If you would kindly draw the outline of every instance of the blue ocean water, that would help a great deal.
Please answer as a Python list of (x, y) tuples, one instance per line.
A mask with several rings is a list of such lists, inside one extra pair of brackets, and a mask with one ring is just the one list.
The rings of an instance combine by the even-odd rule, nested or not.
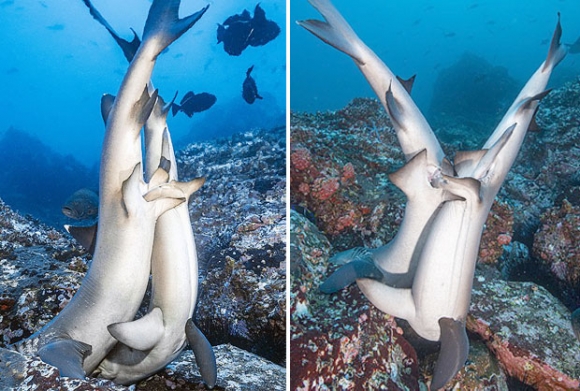
[[(128, 65), (120, 49), (105, 29), (92, 18), (82, 1), (0, 0), (0, 84), (2, 91), (0, 98), (0, 139), (6, 140), (8, 147), (17, 139), (20, 144), (31, 145), (40, 141), (39, 156), (50, 150), (60, 156), (45, 156), (46, 166), (62, 159), (80, 164), (95, 181), (84, 186), (95, 186), (104, 128), (100, 110), (100, 98), (105, 93), (116, 94)], [(182, 113), (168, 119), (176, 149), (192, 141), (212, 139), (255, 128), (268, 128), (285, 124), (286, 90), (286, 4), (284, 0), (265, 0), (260, 2), (267, 18), (277, 23), (282, 30), (277, 37), (263, 46), (249, 47), (239, 56), (231, 56), (224, 51), (223, 44), (217, 44), (217, 26), (229, 17), (246, 9), (253, 14), (257, 1), (242, 0), (233, 2), (205, 1), (182, 1), (180, 15), (190, 14), (210, 3), (209, 9), (194, 27), (159, 56), (152, 80), (165, 100), (169, 100), (179, 91), (178, 103), (187, 91), (213, 93), (217, 98), (215, 105), (206, 111), (189, 118)], [(94, 0), (93, 4), (123, 38), (132, 40), (131, 28), (141, 35), (151, 0)], [(253, 76), (263, 99), (249, 105), (242, 98), (242, 86), (248, 68), (254, 64)], [(9, 167), (16, 177), (20, 171), (24, 181), (30, 181), (30, 176), (43, 176), (30, 170), (25, 160)], [(59, 198), (77, 189), (50, 189), (50, 183), (44, 183), (38, 193), (57, 193)], [(18, 194), (15, 203), (25, 204), (27, 194)], [(0, 192), (0, 198), (11, 198)]]
[[(492, 65), (506, 68), (509, 75), (523, 85), (545, 58), (557, 18), (560, 11), (564, 43), (574, 43), (580, 35), (580, 3), (570, 0), (535, 0), (526, 2), (494, 0), (447, 0), (443, 1), (425, 0), (398, 1), (382, 0), (370, 0), (359, 2), (344, 0), (333, 0), (334, 4), (365, 43), (400, 77), (406, 78), (417, 74), (412, 96), (423, 112), (428, 112), (439, 72), (455, 63), (467, 52), (482, 58)], [(305, 1), (291, 1), (290, 11), (291, 59), (291, 110), (313, 112), (318, 110), (339, 109), (355, 97), (365, 96), (376, 97), (367, 82), (349, 57), (324, 43), (293, 22), (300, 19), (321, 18), (317, 11)], [(551, 86), (559, 86), (565, 80), (577, 77), (580, 73), (580, 55), (569, 55), (553, 74)]]

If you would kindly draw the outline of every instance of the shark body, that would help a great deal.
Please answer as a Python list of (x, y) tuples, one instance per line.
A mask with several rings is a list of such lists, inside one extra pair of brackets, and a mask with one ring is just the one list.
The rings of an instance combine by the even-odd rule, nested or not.
[[(42, 360), (59, 368), (61, 376), (83, 378), (94, 370), (116, 342), (107, 329), (108, 325), (132, 320), (142, 300), (147, 284), (150, 268), (151, 251), (156, 219), (164, 212), (185, 201), (189, 193), (195, 189), (196, 184), (185, 184), (157, 182), (155, 186), (144, 184), (142, 171), (140, 130), (149, 116), (157, 99), (156, 91), (150, 97), (145, 88), (150, 77), (157, 55), (197, 21), (205, 9), (184, 19), (178, 19), (179, 1), (161, 1), (155, 0), (151, 6), (144, 32), (144, 38), (125, 76), (108, 118), (102, 155), (99, 185), (99, 223), (93, 262), (79, 289), (69, 304), (49, 323), (22, 345), (40, 356)], [(161, 168), (157, 177), (168, 178)]]
[[(407, 320), (417, 333), (428, 340), (441, 341), (441, 348), (430, 389), (442, 388), (463, 366), (467, 357), (469, 344), (465, 330), (465, 321), (469, 307), (473, 277), (483, 227), (494, 199), (517, 155), (540, 99), (546, 95), (545, 89), (553, 68), (564, 58), (566, 51), (560, 43), (561, 30), (559, 19), (547, 58), (529, 80), (485, 144), (482, 151), (458, 153), (455, 160), (455, 176), (443, 167), (437, 171), (429, 168), (443, 160), (429, 161), (429, 147), (413, 156), (401, 170), (405, 179), (395, 176), (393, 182), (405, 192), (409, 202), (417, 205), (411, 208), (407, 205), (404, 220), (397, 235), (405, 234), (405, 220), (412, 219), (415, 234), (408, 243), (414, 247), (406, 251), (403, 266), (410, 265), (405, 282), (411, 281), (411, 287), (397, 285), (401, 280), (391, 283), (382, 276), (377, 278), (375, 272), (369, 277), (357, 272), (344, 273), (350, 278), (356, 277), (356, 282), (367, 298), (382, 311)], [(336, 25), (346, 23), (328, 0), (308, 0), (329, 22), (309, 21), (299, 23), (328, 43), (348, 53), (344, 48), (356, 43), (352, 33), (343, 36), (340, 48), (333, 33)], [(352, 250), (337, 257), (340, 263), (351, 261), (380, 265), (392, 262), (394, 242), (379, 249), (368, 251)], [(404, 113), (414, 116), (418, 114), (401, 103), (404, 99), (395, 99), (394, 88), (386, 88), (384, 104), (399, 135), (399, 128), (405, 129), (400, 118)], [(414, 202), (424, 198), (413, 193), (425, 189), (426, 180), (431, 188), (443, 191), (436, 207)], [(376, 79), (393, 77), (377, 66), (367, 78), (380, 98), (382, 92), (374, 86), (382, 85)], [(338, 282), (331, 276), (329, 285), (322, 284), (322, 292), (331, 292), (341, 287), (345, 278)], [(417, 150), (429, 144), (432, 151), (434, 143), (427, 138), (414, 146), (401, 143), (403, 150)], [(420, 220), (409, 212), (420, 212), (424, 207), (427, 213)], [(430, 190), (423, 192), (430, 197), (438, 194)], [(422, 221), (425, 225), (421, 234), (417, 235)], [(334, 274), (348, 267), (348, 262)], [(423, 132), (418, 137), (424, 137), (429, 133)]]
[[(368, 81), (380, 101), (391, 117), (399, 143), (408, 162), (421, 151), (426, 150), (426, 164), (420, 167), (421, 172), (413, 171), (419, 177), (414, 186), (407, 186), (403, 177), (397, 184), (406, 195), (408, 200), (405, 210), (405, 217), (395, 238), (389, 243), (379, 248), (366, 251), (366, 262), (372, 262), (376, 268), (373, 272), (383, 275), (383, 281), (393, 286), (410, 287), (417, 264), (418, 249), (422, 246), (425, 229), (443, 202), (451, 198), (447, 192), (431, 187), (427, 179), (441, 171), (451, 176), (453, 170), (431, 128), (409, 94), (410, 87), (401, 82), (382, 60), (358, 37), (347, 22), (329, 0), (308, 0), (320, 13), (326, 21), (312, 20), (299, 21), (298, 24), (325, 42), (350, 56)], [(346, 275), (339, 273), (328, 280), (323, 290), (330, 293), (352, 283), (358, 273), (354, 272)], [(342, 254), (346, 261), (351, 260), (356, 253)], [(336, 261), (342, 263), (339, 257)]]
[[(173, 360), (189, 342), (193, 349), (199, 369), (206, 384), (211, 388), (215, 385), (217, 376), (215, 358), (211, 345), (195, 325), (191, 319), (196, 304), (198, 287), (198, 267), (197, 254), (188, 210), (187, 202), (166, 212), (157, 219), (151, 257), (152, 289), (149, 312), (143, 317), (134, 321), (110, 325), (109, 330), (119, 342), (100, 364), (96, 371), (99, 376), (113, 380), (119, 384), (131, 384), (156, 372)], [(167, 123), (167, 114), (173, 102), (165, 105), (160, 96), (145, 124), (144, 140), (145, 148), (145, 179), (150, 182), (155, 180), (156, 168), (162, 161), (168, 163), (169, 169), (168, 176), (169, 181), (178, 181), (176, 160)], [(139, 38), (135, 35), (131, 43), (120, 37), (96, 9), (89, 0), (83, 0), (96, 20), (103, 25), (122, 49), (128, 61), (132, 62), (135, 51), (134, 45), (139, 43)], [(104, 119), (108, 118), (111, 105), (105, 104), (102, 109)], [(155, 92), (152, 83), (149, 79), (148, 87), (149, 93)]]

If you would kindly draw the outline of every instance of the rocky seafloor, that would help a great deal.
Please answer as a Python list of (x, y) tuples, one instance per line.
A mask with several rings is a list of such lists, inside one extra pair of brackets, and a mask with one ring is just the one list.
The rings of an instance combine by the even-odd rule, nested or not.
[[(177, 154), (180, 178), (184, 180), (203, 175), (208, 179), (203, 187), (193, 195), (189, 206), (200, 265), (200, 289), (194, 320), (215, 348), (218, 368), (217, 390), (285, 390), (286, 280), (285, 256), (286, 234), (285, 129), (278, 128), (269, 130), (256, 130), (213, 141), (192, 144)], [(0, 200), (0, 388), (30, 390), (126, 390), (205, 389), (191, 355), (188, 350), (159, 373), (130, 387), (117, 386), (101, 379), (89, 379), (85, 381), (59, 379), (54, 369), (36, 358), (23, 356), (8, 349), (9, 345), (29, 336), (57, 315), (78, 289), (91, 261), (90, 255), (63, 231), (49, 227), (28, 216), (21, 216)]]
[[(377, 389), (400, 390), (424, 390), (430, 382), (438, 347), (419, 338), (403, 321), (378, 312), (354, 285), (330, 296), (319, 293), (318, 286), (336, 268), (327, 261), (335, 253), (357, 246), (378, 247), (392, 239), (403, 217), (405, 197), (388, 179), (387, 175), (403, 165), (404, 159), (387, 114), (376, 100), (363, 98), (354, 100), (340, 111), (291, 114), (290, 178), (292, 211), (290, 232), (291, 308), (291, 384), (293, 390), (334, 389), (338, 390)], [(541, 131), (528, 134), (516, 161), (497, 197), (484, 228), (467, 326), (471, 347), (467, 364), (447, 386), (446, 390), (580, 390), (580, 343), (572, 332), (571, 312), (580, 306), (580, 257), (578, 249), (580, 232), (580, 80), (553, 91), (541, 102), (537, 117)], [(476, 142), (465, 129), (445, 129), (446, 138), (455, 141), (442, 145), (450, 158), (458, 150), (477, 149)]]

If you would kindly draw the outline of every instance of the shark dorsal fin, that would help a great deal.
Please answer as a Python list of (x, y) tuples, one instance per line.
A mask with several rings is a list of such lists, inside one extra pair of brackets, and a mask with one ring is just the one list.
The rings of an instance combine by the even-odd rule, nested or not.
[(104, 122), (106, 124), (111, 110), (114, 104), (115, 98), (116, 97), (110, 94), (104, 94), (101, 99), (101, 115)]
[(396, 76), (397, 79), (404, 88), (408, 93), (410, 96), (413, 87), (416, 76), (415, 74), (408, 79), (405, 80), (398, 76)]

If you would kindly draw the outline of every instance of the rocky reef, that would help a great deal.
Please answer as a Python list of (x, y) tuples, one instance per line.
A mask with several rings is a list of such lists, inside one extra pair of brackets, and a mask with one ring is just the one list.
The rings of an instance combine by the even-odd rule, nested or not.
[[(218, 367), (217, 390), (283, 390), (285, 386), (285, 281), (286, 277), (285, 248), (285, 129), (253, 130), (217, 141), (194, 143), (178, 154), (181, 179), (204, 175), (208, 178), (204, 187), (193, 196), (189, 207), (201, 265), (200, 276), (200, 291), (194, 320), (215, 347)], [(23, 218), (0, 200), (0, 348), (4, 348), (30, 335), (52, 319), (67, 303), (77, 290), (91, 260), (90, 255), (65, 233), (47, 226), (27, 216)], [(162, 372), (129, 388), (116, 386), (98, 379), (61, 381), (54, 369), (31, 357), (25, 357), (6, 349), (1, 349), (0, 357), (0, 386), (12, 387), (10, 382), (27, 381), (19, 384), (19, 389), (112, 390), (205, 389), (190, 351), (186, 351)]]
[[(333, 254), (354, 246), (378, 247), (393, 238), (401, 221), (405, 197), (388, 182), (387, 174), (403, 165), (404, 160), (384, 109), (373, 99), (355, 99), (343, 110), (315, 114), (291, 113), (291, 203), (299, 214), (291, 218), (291, 350), (300, 354), (300, 359), (292, 358), (292, 375), (300, 389), (314, 389), (313, 384), (333, 384), (339, 389), (356, 389), (340, 375), (348, 370), (358, 373), (367, 360), (374, 360), (377, 349), (374, 326), (362, 326), (369, 318), (382, 324), (381, 332), (386, 333), (383, 359), (398, 369), (384, 371), (395, 389), (419, 389), (429, 382), (437, 349), (426, 345), (401, 321), (376, 313), (355, 285), (327, 298), (318, 293), (318, 286), (335, 268), (326, 261)], [(551, 92), (541, 103), (537, 118), (541, 131), (528, 134), (518, 157), (498, 195), (486, 223), (481, 243), (469, 322), (471, 348), (468, 363), (446, 388), (468, 390), (546, 389), (574, 390), (580, 387), (579, 344), (572, 331), (570, 313), (579, 306), (577, 245), (579, 241), (578, 228), (580, 144), (580, 81), (575, 81)], [(342, 359), (333, 340), (361, 338), (353, 359), (345, 366), (337, 365)], [(451, 158), (455, 151), (478, 146), (478, 137), (468, 135), (441, 145)], [(334, 183), (322, 197), (316, 182), (334, 178)], [(353, 167), (355, 175), (351, 181), (341, 180), (346, 167)], [(354, 214), (351, 224), (340, 224), (350, 212)], [(295, 222), (298, 218), (312, 222), (307, 228)], [(314, 243), (311, 248), (300, 243)], [(402, 369), (409, 377), (401, 377)]]

